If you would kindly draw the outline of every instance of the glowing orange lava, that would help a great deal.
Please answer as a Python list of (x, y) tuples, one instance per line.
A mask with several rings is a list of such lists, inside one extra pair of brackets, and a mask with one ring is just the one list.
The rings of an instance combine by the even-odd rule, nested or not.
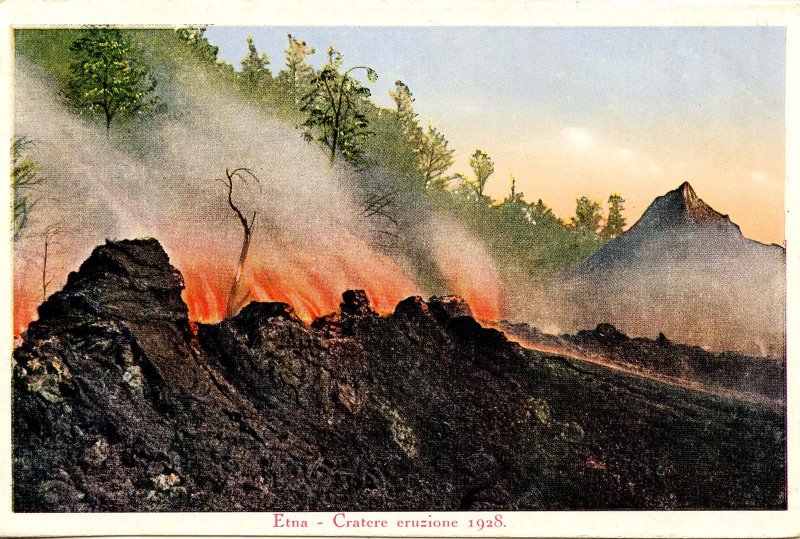
[[(420, 293), (419, 288), (394, 261), (359, 244), (354, 245), (352, 238), (346, 246), (329, 238), (325, 244), (316, 244), (313, 249), (288, 249), (275, 245), (261, 245), (258, 253), (267, 253), (263, 259), (251, 257), (246, 264), (241, 283), (243, 298), (240, 307), (252, 301), (272, 301), (289, 303), (303, 320), (308, 321), (338, 310), (342, 293), (349, 289), (364, 289), (374, 309), (383, 314), (391, 313), (399, 301)], [(187, 305), (190, 320), (205, 323), (217, 322), (224, 318), (235, 266), (231, 250), (218, 245), (202, 245), (182, 239), (167, 238), (164, 244), (172, 263), (182, 273), (185, 286), (183, 298)], [(446, 277), (451, 292), (462, 296), (470, 306), (476, 318), (483, 320), (499, 320), (501, 312), (501, 288), (492, 274), (488, 277), (480, 272), (470, 271), (452, 263)], [(32, 320), (36, 320), (39, 298), (23, 289), (21, 283), (16, 283), (14, 299), (14, 335), (20, 335)]]
[(27, 325), (38, 317), (37, 310), (39, 303), (39, 298), (25, 292), (19, 289), (15, 286), (13, 301), (13, 332), (14, 336), (20, 335), (27, 327)]
[[(242, 279), (242, 289), (246, 293), (242, 306), (251, 301), (272, 301), (289, 303), (303, 320), (309, 321), (328, 313), (338, 310), (342, 293), (348, 289), (364, 289), (375, 310), (383, 314), (391, 312), (399, 301), (417, 293), (417, 286), (395, 266), (385, 260), (373, 260), (370, 264), (339, 265), (342, 261), (332, 258), (326, 261), (300, 253), (273, 255), (272, 261), (257, 261), (246, 266)], [(186, 285), (184, 296), (191, 319), (201, 322), (215, 322), (224, 318), (228, 294), (231, 286), (233, 269), (221, 270), (217, 264), (207, 258), (203, 261), (179, 265)]]

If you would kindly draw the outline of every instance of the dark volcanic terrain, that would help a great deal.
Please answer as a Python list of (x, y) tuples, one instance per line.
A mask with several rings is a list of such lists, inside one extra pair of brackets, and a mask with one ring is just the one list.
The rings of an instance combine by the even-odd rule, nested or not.
[(184, 281), (156, 240), (114, 241), (98, 247), (65, 286), (44, 303), (14, 354), (13, 405), (13, 495), (15, 511), (472, 510), (493, 509), (516, 510), (719, 508), (785, 508), (785, 414), (771, 407), (629, 374), (582, 361), (528, 350), (473, 320), (468, 306), (455, 297), (403, 300), (389, 317), (375, 314), (362, 291), (345, 292), (341, 309), (306, 326), (285, 303), (251, 303), (236, 316), (214, 325), (192, 325), (181, 297)]
[(712, 353), (695, 346), (672, 343), (662, 332), (656, 339), (632, 338), (622, 333), (610, 324), (602, 323), (592, 330), (583, 330), (574, 335), (567, 334), (558, 336), (544, 333), (527, 324), (502, 321), (496, 326), (525, 347), (609, 365), (615, 368), (689, 387), (697, 388), (702, 391), (736, 396), (741, 399), (763, 403), (782, 410), (786, 405), (786, 366), (784, 360), (765, 357), (751, 357), (732, 352)]

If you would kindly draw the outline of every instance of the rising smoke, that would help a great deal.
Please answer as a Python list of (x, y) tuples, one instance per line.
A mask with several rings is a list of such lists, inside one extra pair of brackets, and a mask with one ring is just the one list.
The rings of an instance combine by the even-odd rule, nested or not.
[(647, 238), (641, 245), (632, 245), (633, 235), (619, 239), (616, 245), (625, 245), (615, 254), (608, 253), (610, 244), (576, 266), (532, 290), (528, 301), (513, 307), (522, 318), (552, 332), (554, 322), (560, 332), (571, 333), (594, 326), (601, 322), (609, 322), (628, 335), (655, 338), (660, 332), (676, 342), (697, 345), (714, 351), (738, 351), (754, 356), (785, 357), (786, 271), (784, 251), (778, 246), (761, 244), (743, 237), (736, 226), (717, 227), (653, 227), (643, 231)]
[[(167, 111), (136, 122), (133, 128), (116, 127), (108, 138), (101, 127), (63, 106), (56, 87), (38, 66), (18, 57), (15, 73), (15, 131), (35, 141), (33, 156), (42, 165), (40, 190), (31, 225), (14, 249), (15, 332), (23, 331), (42, 299), (42, 232), (55, 223), (64, 230), (52, 247), (48, 262), (49, 294), (59, 289), (95, 246), (109, 239), (152, 237), (159, 239), (187, 282), (185, 295), (192, 319), (211, 322), (222, 318), (242, 239), (242, 228), (227, 204), (225, 187), (217, 181), (228, 168), (249, 167), (260, 182), (236, 183), (235, 200), (247, 214), (257, 212), (253, 245), (244, 280), (252, 300), (288, 302), (307, 320), (336, 309), (343, 290), (364, 288), (378, 311), (387, 312), (406, 296), (452, 293), (464, 296), (478, 318), (528, 321), (551, 333), (572, 332), (610, 321), (629, 334), (655, 337), (660, 331), (677, 341), (779, 356), (784, 340), (782, 268), (763, 279), (752, 279), (760, 270), (745, 259), (714, 262), (713, 267), (675, 271), (670, 265), (630, 268), (602, 277), (559, 277), (538, 283), (515, 268), (499, 268), (479, 238), (454, 219), (438, 212), (429, 202), (399, 197), (394, 207), (405, 247), (391, 250), (375, 244), (375, 222), (364, 216), (365, 185), (380, 188), (390, 183), (379, 171), (356, 172), (343, 165), (331, 170), (321, 149), (304, 141), (297, 129), (218, 89), (202, 68), (182, 67), (179, 77), (156, 74)], [(718, 275), (712, 283), (705, 276)]]
[[(33, 156), (42, 166), (42, 182), (33, 221), (15, 250), (15, 323), (17, 332), (32, 318), (41, 299), (42, 230), (53, 223), (63, 224), (58, 249), (52, 249), (47, 271), (53, 279), (47, 294), (57, 291), (94, 246), (110, 238), (155, 237), (161, 241), (175, 266), (184, 274), (191, 317), (207, 322), (221, 318), (242, 239), (242, 230), (225, 197), (225, 187), (217, 181), (227, 168), (249, 167), (260, 181), (235, 184), (234, 201), (247, 213), (258, 212), (246, 278), (252, 299), (290, 302), (305, 319), (336, 309), (343, 290), (363, 287), (379, 310), (388, 311), (405, 296), (432, 292), (425, 284), (415, 282), (414, 260), (373, 246), (372, 224), (360, 207), (359, 173), (341, 165), (331, 170), (321, 150), (303, 140), (297, 128), (265, 116), (262, 111), (236, 98), (219, 92), (201, 69), (182, 70), (180, 78), (160, 79), (159, 90), (168, 112), (138, 121), (133, 129), (118, 127), (107, 137), (102, 128), (63, 106), (56, 87), (39, 68), (21, 57), (15, 70), (15, 132), (36, 141)], [(477, 290), (474, 284), (492, 281), (493, 264), (478, 240), (456, 222), (440, 224), (435, 212), (414, 216), (433, 260), (450, 290), (489, 308), (488, 314), (499, 312), (498, 298), (482, 299), (487, 294), (496, 294), (500, 286)]]

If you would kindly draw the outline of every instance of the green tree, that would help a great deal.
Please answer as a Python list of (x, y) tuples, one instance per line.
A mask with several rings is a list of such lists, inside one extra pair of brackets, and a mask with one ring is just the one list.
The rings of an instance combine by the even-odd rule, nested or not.
[(395, 112), (402, 118), (414, 115), (413, 104), (415, 100), (408, 86), (400, 80), (395, 81), (395, 90), (390, 90), (389, 94), (396, 107)]
[(329, 61), (312, 79), (312, 88), (305, 98), (301, 111), (306, 114), (305, 127), (305, 135), (308, 140), (316, 140), (329, 152), (329, 162), (332, 167), (337, 155), (341, 155), (349, 162), (359, 165), (363, 164), (363, 152), (362, 143), (371, 133), (367, 130), (368, 122), (364, 111), (369, 105), (370, 90), (350, 75), (357, 70), (364, 70), (370, 83), (377, 81), (377, 73), (371, 68), (364, 66), (354, 66), (341, 73), (342, 54), (329, 46), (328, 55)]
[(153, 94), (157, 83), (141, 59), (141, 53), (117, 30), (105, 30), (90, 31), (89, 35), (78, 39), (69, 47), (74, 57), (64, 94), (68, 102), (80, 111), (104, 118), (107, 135), (115, 118), (134, 118), (151, 109), (159, 99)]
[(360, 145), (363, 150), (363, 158), (360, 164), (366, 167), (372, 167), (375, 171), (380, 170), (380, 175), (370, 175), (371, 180), (365, 180), (365, 184), (370, 184), (372, 190), (376, 182), (383, 184), (379, 191), (387, 190), (424, 190), (424, 180), (415, 146), (411, 143), (404, 130), (400, 125), (396, 113), (392, 111), (366, 103), (364, 111), (369, 130), (369, 136), (364, 138)]
[(551, 208), (546, 205), (540, 197), (537, 202), (530, 205), (532, 211), (541, 217), (546, 218), (559, 223), (563, 224), (560, 218), (556, 217)]
[(242, 71), (239, 76), (245, 90), (253, 95), (261, 94), (265, 91), (265, 87), (272, 79), (272, 74), (268, 67), (270, 62), (266, 53), (259, 53), (255, 45), (253, 36), (248, 36), (247, 39), (248, 52), (241, 61)]
[(197, 58), (205, 64), (216, 65), (218, 61), (218, 47), (212, 45), (204, 35), (206, 27), (182, 27), (175, 30), (179, 40), (189, 47)]
[(278, 75), (278, 82), (287, 94), (296, 108), (300, 105), (302, 97), (308, 94), (310, 90), (311, 80), (314, 77), (313, 68), (307, 63), (306, 58), (315, 53), (315, 49), (308, 46), (306, 42), (296, 39), (291, 34), (287, 34), (289, 43), (285, 53), (286, 66), (284, 70), (281, 70)]
[(233, 65), (218, 58), (219, 49), (210, 43), (204, 35), (206, 28), (202, 27), (184, 27), (176, 29), (176, 33), (180, 43), (185, 45), (198, 60), (205, 65), (213, 67), (226, 79), (231, 80), (235, 78), (235, 70)]
[(493, 162), (487, 153), (477, 148), (475, 152), (469, 157), (469, 163), (474, 175), (473, 182), (473, 186), (479, 196), (483, 196), (485, 186), (488, 179), (494, 172), (494, 166)]
[(571, 225), (574, 230), (596, 234), (602, 218), (600, 211), (601, 205), (599, 201), (591, 199), (585, 196), (576, 200), (576, 214), (571, 219)]
[(626, 224), (626, 220), (621, 211), (625, 209), (623, 205), (625, 201), (621, 195), (616, 193), (610, 195), (608, 200), (609, 206), (608, 216), (605, 224), (601, 232), (602, 236), (613, 238), (619, 236), (623, 231)]
[(509, 197), (505, 200), (519, 205), (523, 205), (527, 206), (524, 200), (524, 193), (517, 191), (516, 186), (516, 178), (510, 173), (510, 190)]
[(441, 133), (429, 123), (428, 128), (417, 140), (417, 152), (420, 168), (423, 174), (425, 187), (442, 191), (446, 189), (452, 177), (445, 174), (454, 161), (453, 155), (455, 150), (448, 147), (448, 142), (442, 133)]
[(37, 172), (42, 168), (30, 156), (24, 153), (24, 149), (32, 145), (31, 141), (25, 137), (18, 137), (13, 140), (11, 145), (12, 161), (11, 177), (14, 201), (13, 212), (13, 239), (17, 242), (28, 224), (31, 212), (36, 202), (33, 197), (33, 189), (41, 182)]
[(417, 120), (417, 115), (413, 109), (413, 104), (415, 100), (408, 86), (400, 80), (395, 81), (395, 89), (389, 91), (390, 97), (395, 104), (395, 116), (404, 135), (408, 142), (415, 146), (420, 145), (423, 134)]
[(508, 196), (497, 206), (492, 209), (497, 209), (506, 214), (504, 219), (514, 223), (516, 227), (527, 226), (524, 222), (530, 219), (532, 214), (530, 205), (525, 202), (524, 197), (524, 193), (518, 192), (516, 188), (516, 178), (510, 173), (510, 191)]

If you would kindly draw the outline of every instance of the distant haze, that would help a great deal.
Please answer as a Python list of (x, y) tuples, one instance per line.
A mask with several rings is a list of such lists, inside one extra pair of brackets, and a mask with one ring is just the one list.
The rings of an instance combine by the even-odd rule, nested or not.
[(764, 242), (784, 243), (784, 143), (785, 29), (779, 28), (493, 28), (211, 27), (206, 34), (225, 60), (237, 65), (246, 52), (245, 36), (253, 34), (257, 48), (270, 56), (273, 73), (282, 69), (287, 31), (306, 41), (318, 50), (311, 63), (321, 66), (328, 44), (343, 52), (346, 66), (364, 64), (377, 69), (381, 79), (372, 87), (376, 102), (389, 107), (388, 91), (399, 78), (410, 85), (422, 124), (430, 120), (443, 131), (457, 151), (454, 171), (468, 173), (467, 156), (480, 146), (495, 160), (496, 172), (487, 185), (487, 193), (499, 199), (508, 193), (510, 172), (530, 202), (542, 198), (562, 218), (574, 213), (575, 199), (583, 194), (605, 201), (611, 192), (623, 193), (629, 226), (654, 198), (688, 179), (713, 208), (730, 215), (746, 236)]
[(654, 337), (659, 331), (678, 342), (690, 343), (718, 351), (733, 350), (759, 356), (785, 358), (786, 266), (784, 248), (745, 239), (736, 225), (704, 203), (687, 182), (678, 188), (657, 198), (633, 227), (542, 287), (541, 296), (531, 302), (529, 297), (519, 311), (530, 310), (525, 318), (537, 320), (538, 324), (556, 324), (562, 331), (573, 332), (602, 320), (613, 324), (630, 335)]

